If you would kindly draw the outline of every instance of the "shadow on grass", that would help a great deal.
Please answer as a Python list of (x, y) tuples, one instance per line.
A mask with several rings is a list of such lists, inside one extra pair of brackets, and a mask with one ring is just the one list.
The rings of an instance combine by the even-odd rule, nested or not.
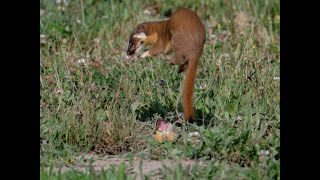
[[(173, 105), (169, 104), (165, 106), (161, 104), (157, 101), (152, 101), (149, 105), (148, 107), (143, 107), (138, 110), (137, 111), (137, 120), (144, 122), (149, 121), (153, 119), (155, 114), (159, 115), (163, 118), (170, 121), (169, 119), (164, 117), (173, 116), (170, 114), (174, 114), (174, 117), (170, 118), (172, 123), (178, 120), (179, 118), (177, 114), (173, 112), (175, 112)], [(200, 110), (195, 110), (195, 119), (193, 123), (199, 126), (205, 125), (205, 127), (213, 125), (214, 121), (213, 122), (214, 117), (210, 114), (204, 113)], [(183, 112), (182, 106), (180, 102), (178, 112)], [(181, 126), (181, 123), (176, 123), (177, 126)]]
[(153, 118), (155, 114), (157, 114), (161, 116), (161, 117), (165, 117), (169, 112), (173, 112), (174, 110), (175, 109), (171, 106), (173, 105), (167, 105), (165, 106), (161, 104), (157, 101), (152, 101), (146, 108), (146, 106), (139, 108), (140, 109), (136, 111), (137, 113), (137, 120), (144, 122), (149, 121)]

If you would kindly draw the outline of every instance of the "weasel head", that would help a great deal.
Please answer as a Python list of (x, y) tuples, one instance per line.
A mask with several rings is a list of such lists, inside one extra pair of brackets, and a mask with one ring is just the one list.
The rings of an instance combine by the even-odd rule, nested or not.
[(146, 38), (147, 38), (148, 34), (147, 30), (144, 24), (139, 24), (141, 25), (138, 25), (131, 35), (129, 39), (127, 50), (127, 55), (131, 56), (136, 54), (144, 47)]
[(140, 32), (142, 33), (134, 34), (131, 36), (130, 37), (128, 44), (127, 51), (127, 55), (133, 55), (138, 53), (144, 46), (144, 39), (146, 38), (146, 34), (144, 32)]

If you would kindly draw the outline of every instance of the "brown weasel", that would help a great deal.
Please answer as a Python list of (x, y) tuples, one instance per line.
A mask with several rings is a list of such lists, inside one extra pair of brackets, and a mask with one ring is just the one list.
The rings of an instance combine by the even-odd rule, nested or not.
[(205, 27), (196, 13), (189, 9), (183, 8), (173, 13), (168, 20), (155, 22), (147, 22), (139, 24), (134, 30), (129, 39), (127, 51), (128, 58), (131, 59), (144, 47), (150, 45), (153, 47), (146, 51), (139, 57), (142, 58), (159, 54), (167, 54), (171, 48), (173, 51), (173, 55), (169, 61), (170, 64), (179, 65), (178, 73), (184, 72), (186, 69), (186, 75), (183, 86), (183, 101), (184, 117), (185, 121), (194, 122), (193, 92), (198, 61), (202, 53), (205, 41)]

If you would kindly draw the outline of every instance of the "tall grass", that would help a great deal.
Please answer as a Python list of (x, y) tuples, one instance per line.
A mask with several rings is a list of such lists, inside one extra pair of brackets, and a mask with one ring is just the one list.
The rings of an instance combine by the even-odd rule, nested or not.
[[(279, 0), (269, 0), (247, 1), (237, 0), (181, 1), (151, 0), (147, 1), (111, 0), (107, 1), (93, 0), (68, 1), (68, 5), (58, 4), (54, 1), (41, 0), (40, 5), (44, 13), (40, 19), (41, 46), (40, 51), (40, 81), (40, 122), (41, 126), (40, 143), (41, 165), (45, 166), (51, 163), (73, 163), (76, 155), (93, 150), (97, 152), (109, 154), (120, 154), (126, 152), (142, 152), (153, 158), (195, 158), (214, 159), (229, 163), (234, 163), (241, 167), (256, 167), (266, 176), (279, 177), (280, 147), (280, 77), (280, 5)], [(155, 118), (161, 116), (173, 121), (181, 111), (181, 89), (183, 76), (177, 73), (177, 68), (168, 64), (165, 56), (158, 56), (131, 63), (124, 63), (124, 56), (128, 38), (134, 27), (141, 22), (164, 19), (166, 15), (180, 7), (192, 8), (200, 17), (206, 26), (207, 40), (198, 68), (195, 93), (196, 118), (211, 123), (207, 126), (193, 126), (202, 133), (202, 141), (200, 147), (192, 148), (184, 138), (179, 139), (174, 144), (160, 145), (148, 139), (152, 136)], [(158, 154), (151, 149), (155, 147), (162, 147), (163, 152)], [(145, 12), (152, 12), (156, 11), (155, 15), (146, 15)], [(172, 155), (173, 150), (180, 153)], [(259, 152), (270, 152), (264, 155)]]

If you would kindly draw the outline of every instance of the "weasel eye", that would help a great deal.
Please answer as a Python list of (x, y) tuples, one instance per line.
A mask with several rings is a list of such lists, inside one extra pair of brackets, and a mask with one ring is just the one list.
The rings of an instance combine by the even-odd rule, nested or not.
[(144, 41), (142, 41), (139, 43), (144, 44)]

